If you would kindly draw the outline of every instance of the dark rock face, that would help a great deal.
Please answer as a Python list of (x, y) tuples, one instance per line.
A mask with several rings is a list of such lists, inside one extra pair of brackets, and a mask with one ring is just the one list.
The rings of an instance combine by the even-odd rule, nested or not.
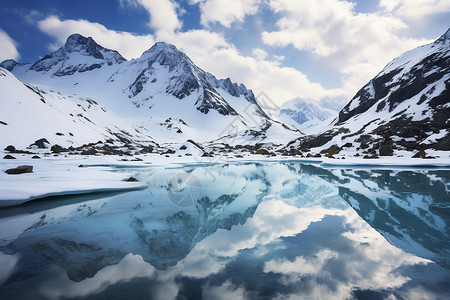
[(2, 158), (5, 159), (17, 159), (13, 156), (8, 154), (9, 155), (6, 155)]
[(340, 134), (344, 134), (349, 132), (349, 130), (345, 128), (334, 128), (323, 133), (316, 135), (311, 135), (302, 137), (287, 144), (286, 148), (291, 149), (294, 147), (296, 147), (302, 151), (308, 150), (312, 148), (320, 147), (324, 145), (331, 140), (336, 136)]
[[(237, 115), (237, 112), (217, 93), (215, 93), (211, 90), (207, 88), (203, 88), (203, 94), (198, 99), (195, 104), (198, 110), (203, 113), (207, 114), (211, 108), (212, 109), (217, 111), (223, 115)], [(206, 85), (209, 86), (209, 84)]]
[(15, 174), (32, 173), (33, 171), (33, 166), (25, 165), (24, 165), (11, 169), (6, 170), (5, 173), (10, 174)]

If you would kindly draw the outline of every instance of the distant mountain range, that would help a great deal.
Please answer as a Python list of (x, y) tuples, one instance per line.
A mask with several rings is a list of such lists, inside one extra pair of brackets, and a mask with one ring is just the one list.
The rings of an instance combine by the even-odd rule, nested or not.
[(278, 119), (284, 123), (291, 125), (297, 128), (302, 132), (306, 134), (316, 133), (324, 128), (332, 122), (336, 117), (339, 111), (342, 107), (337, 104), (332, 106), (324, 104), (320, 102), (314, 103), (310, 101), (306, 101), (301, 99), (294, 99), (283, 104), (280, 109)]
[(339, 113), (329, 105), (315, 104), (298, 99), (285, 103), (277, 116), (269, 116), (261, 107), (253, 92), (242, 84), (233, 83), (230, 79), (219, 79), (196, 66), (187, 55), (170, 44), (158, 42), (139, 58), (128, 61), (117, 52), (98, 45), (92, 38), (74, 34), (69, 36), (64, 46), (33, 63), (17, 63), (11, 59), (0, 63), (0, 88), (4, 96), (0, 116), (1, 148), (11, 144), (21, 149), (32, 148), (36, 141), (45, 139), (48, 147), (55, 144), (64, 151), (68, 149), (98, 153), (99, 144), (108, 149), (104, 154), (117, 153), (110, 148), (139, 152), (142, 148), (171, 153), (193, 147), (205, 155), (223, 151), (247, 152), (270, 155), (341, 156), (346, 155), (373, 158), (380, 156), (402, 155), (404, 151), (413, 152), (420, 157), (427, 157), (426, 150), (450, 150), (450, 30), (434, 42), (407, 52), (392, 61), (360, 90)]

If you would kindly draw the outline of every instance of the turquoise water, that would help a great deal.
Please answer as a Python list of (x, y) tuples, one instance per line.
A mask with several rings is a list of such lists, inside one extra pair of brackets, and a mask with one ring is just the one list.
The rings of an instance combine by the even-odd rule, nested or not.
[(292, 162), (274, 163), (248, 163), (204, 166), (190, 165), (168, 168), (117, 169), (117, 172), (134, 172), (135, 177), (148, 184), (148, 189), (118, 194), (95, 194), (80, 196), (55, 197), (0, 211), (0, 299), (353, 299), (448, 299), (450, 294), (450, 170), (425, 169), (415, 170), (361, 168), (357, 169), (342, 169), (322, 168), (317, 165)]

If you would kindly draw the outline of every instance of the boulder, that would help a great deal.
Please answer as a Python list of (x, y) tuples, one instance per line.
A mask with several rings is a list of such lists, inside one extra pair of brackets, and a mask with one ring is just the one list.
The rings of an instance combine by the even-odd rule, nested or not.
[(154, 148), (150, 146), (144, 146), (140, 151), (140, 153), (144, 154), (151, 153), (154, 151)]
[(129, 182), (139, 182), (139, 180), (133, 177), (128, 178), (126, 181)]
[(382, 156), (393, 156), (393, 148), (392, 144), (382, 144), (379, 149), (379, 155)]
[(426, 158), (426, 152), (423, 150), (421, 150), (419, 151), (412, 156), (412, 158)]
[(32, 173), (33, 171), (33, 166), (25, 165), (23, 165), (18, 167), (6, 170), (5, 173), (10, 174), (15, 174)]
[(442, 138), (437, 141), (436, 148), (438, 150), (450, 150), (450, 134), (447, 134), (447, 136)]
[(68, 152), (68, 149), (64, 148), (61, 146), (57, 144), (53, 145), (51, 148), (51, 152), (55, 153)]
[(16, 152), (16, 148), (12, 145), (8, 145), (4, 150), (10, 152), (10, 153), (14, 153)]
[(36, 140), (32, 145), (31, 143), (30, 147), (35, 146), (36, 146), (41, 149), (45, 149), (49, 147), (47, 146), (51, 144), (50, 143), (46, 138), (42, 138), (38, 140)]
[(326, 154), (326, 156), (330, 158), (334, 156), (333, 155), (337, 154), (341, 151), (341, 147), (340, 147), (335, 144), (326, 149), (323, 150), (319, 153)]
[(14, 156), (10, 155), (6, 155), (2, 158), (5, 159), (16, 159)]
[(95, 149), (91, 148), (91, 149), (84, 150), (79, 154), (84, 155), (94, 155), (98, 153)]
[(40, 159), (40, 157), (36, 155), (35, 155), (30, 158), (34, 159)]
[(414, 125), (410, 125), (405, 127), (404, 127), (399, 134), (399, 136), (403, 137), (408, 138), (419, 136), (421, 136), (423, 133), (421, 129)]
[(345, 143), (341, 148), (348, 148), (353, 146), (353, 144), (349, 142)]
[(268, 150), (264, 149), (260, 149), (256, 151), (255, 154), (264, 155), (268, 155), (270, 154)]

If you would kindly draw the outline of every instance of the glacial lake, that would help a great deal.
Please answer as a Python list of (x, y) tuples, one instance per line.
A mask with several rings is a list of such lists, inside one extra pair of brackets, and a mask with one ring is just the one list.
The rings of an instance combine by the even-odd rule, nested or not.
[(450, 169), (398, 169), (351, 167), (334, 168), (296, 162), (249, 163), (205, 165), (181, 165), (173, 167), (119, 168), (116, 172), (130, 172), (149, 185), (146, 189), (123, 193), (57, 197), (31, 202), (25, 205), (0, 210), (0, 299), (304, 299), (450, 299)]

